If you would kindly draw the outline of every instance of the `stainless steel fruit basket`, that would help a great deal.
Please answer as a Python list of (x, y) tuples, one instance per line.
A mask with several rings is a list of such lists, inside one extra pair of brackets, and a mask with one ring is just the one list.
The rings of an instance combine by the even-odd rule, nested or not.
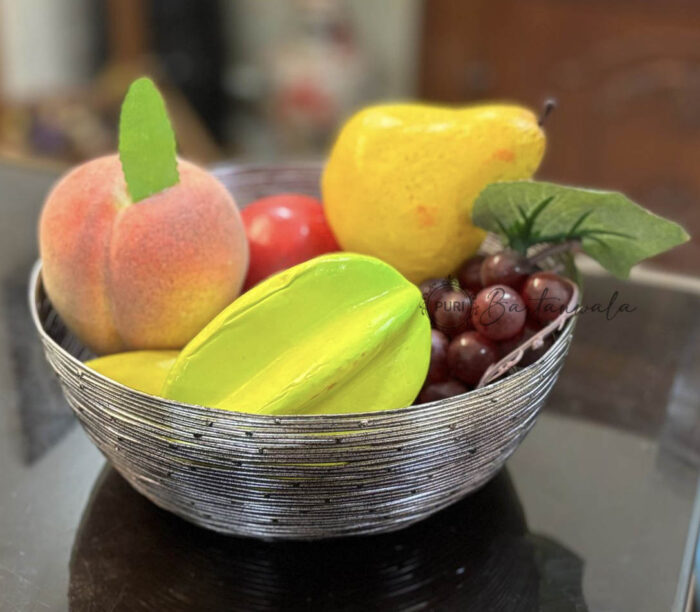
[[(159, 506), (201, 526), (224, 533), (272, 539), (316, 539), (393, 531), (416, 522), (447, 506), (486, 483), (498, 472), (532, 426), (562, 367), (573, 334), (573, 318), (568, 321), (547, 353), (538, 361), (484, 387), (453, 398), (392, 411), (366, 412), (367, 406), (358, 406), (355, 414), (275, 417), (225, 411), (174, 402), (135, 391), (100, 375), (81, 363), (91, 355), (64, 326), (43, 290), (40, 263), (36, 263), (30, 281), (30, 309), (47, 358), (59, 380), (67, 400), (86, 432), (114, 467), (141, 493)], [(265, 195), (289, 191), (317, 194), (320, 168), (316, 163), (299, 165), (220, 167), (214, 171), (233, 192), (240, 206)]]

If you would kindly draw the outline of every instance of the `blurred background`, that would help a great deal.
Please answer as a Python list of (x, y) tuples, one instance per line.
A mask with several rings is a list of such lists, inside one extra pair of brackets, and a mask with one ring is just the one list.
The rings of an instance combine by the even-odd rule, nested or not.
[[(167, 98), (182, 154), (205, 164), (227, 159), (317, 158), (323, 155), (340, 123), (358, 107), (376, 101), (416, 98), (459, 105), (483, 99), (508, 99), (539, 108), (548, 95), (557, 98), (560, 106), (547, 122), (549, 148), (539, 177), (565, 182), (622, 190), (644, 205), (684, 224), (691, 234), (700, 235), (700, 3), (689, 0), (528, 0), (295, 0), (283, 3), (239, 0), (0, 0), (0, 158), (23, 164), (66, 165), (116, 149), (115, 134), (120, 102), (131, 79), (147, 72), (158, 82)], [(700, 274), (700, 242), (695, 241), (662, 257), (656, 264), (680, 272)]]

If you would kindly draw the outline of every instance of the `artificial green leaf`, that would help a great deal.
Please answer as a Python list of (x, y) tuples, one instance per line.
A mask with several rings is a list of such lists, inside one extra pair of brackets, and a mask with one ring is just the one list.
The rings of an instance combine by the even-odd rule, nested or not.
[(614, 275), (622, 278), (627, 277), (632, 266), (643, 260), (668, 250), (688, 240), (689, 236), (681, 226), (652, 213), (633, 202), (621, 193), (570, 187), (544, 182), (528, 181), (515, 181), (490, 184), (480, 193), (472, 209), (472, 220), (475, 225), (504, 237), (513, 248), (524, 250), (533, 244), (544, 242), (556, 243), (571, 240), (579, 240), (583, 250)]
[(153, 82), (148, 77), (141, 77), (131, 84), (122, 105), (119, 128), (119, 154), (130, 197), (134, 203), (142, 200), (177, 183), (179, 179), (177, 165), (175, 136), (168, 117), (163, 98)]

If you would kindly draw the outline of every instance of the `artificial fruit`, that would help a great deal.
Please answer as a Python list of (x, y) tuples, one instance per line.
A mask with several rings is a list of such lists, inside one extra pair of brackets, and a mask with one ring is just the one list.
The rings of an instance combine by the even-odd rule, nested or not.
[(242, 219), (246, 230), (250, 251), (250, 263), (244, 289), (246, 290), (273, 274), (320, 255), (341, 250), (327, 224), (321, 202), (308, 195), (292, 193), (283, 193), (260, 199), (243, 208)]
[(163, 396), (177, 401), (249, 413), (280, 415), (295, 414), (333, 414), (401, 408), (412, 403), (420, 389), (428, 369), (431, 347), (430, 323), (424, 308), (420, 291), (390, 266), (374, 258), (348, 253), (321, 256), (270, 277), (241, 296), (212, 321), (184, 348), (170, 372), (163, 389)]
[(322, 190), (326, 216), (337, 239), (345, 250), (372, 255), (388, 262), (413, 282), (448, 275), (477, 250), (486, 233), (471, 223), (471, 206), (483, 187), (496, 181), (529, 178), (539, 166), (545, 147), (545, 137), (532, 111), (516, 105), (492, 104), (460, 108), (450, 108), (418, 104), (375, 105), (360, 111), (345, 124), (334, 145), (322, 178)]

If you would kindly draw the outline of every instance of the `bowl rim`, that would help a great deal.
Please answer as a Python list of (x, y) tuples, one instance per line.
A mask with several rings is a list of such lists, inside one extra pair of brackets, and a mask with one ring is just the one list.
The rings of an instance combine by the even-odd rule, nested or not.
[(39, 257), (34, 263), (30, 273), (28, 291), (29, 308), (34, 325), (43, 343), (48, 343), (78, 370), (88, 370), (90, 374), (106, 384), (115, 386), (124, 393), (132, 394), (158, 404), (167, 405), (195, 412), (206, 412), (210, 414), (216, 414), (219, 419), (229, 416), (234, 419), (260, 419), (276, 425), (281, 419), (286, 424), (309, 424), (321, 421), (338, 421), (374, 419), (381, 417), (407, 416), (428, 413), (438, 408), (447, 408), (452, 404), (459, 405), (468, 397), (474, 399), (483, 399), (497, 393), (506, 384), (512, 385), (514, 377), (528, 377), (537, 369), (543, 367), (542, 359), (568, 341), (573, 331), (576, 317), (570, 317), (565, 323), (559, 335), (546, 353), (533, 363), (506, 377), (502, 377), (482, 387), (448, 398), (420, 404), (412, 404), (406, 407), (374, 411), (351, 412), (338, 414), (315, 414), (311, 415), (295, 414), (276, 415), (252, 413), (221, 409), (182, 402), (149, 394), (126, 386), (95, 371), (66, 350), (47, 333), (40, 319), (37, 304), (37, 299), (40, 289), (44, 289), (42, 276), (42, 261)]

